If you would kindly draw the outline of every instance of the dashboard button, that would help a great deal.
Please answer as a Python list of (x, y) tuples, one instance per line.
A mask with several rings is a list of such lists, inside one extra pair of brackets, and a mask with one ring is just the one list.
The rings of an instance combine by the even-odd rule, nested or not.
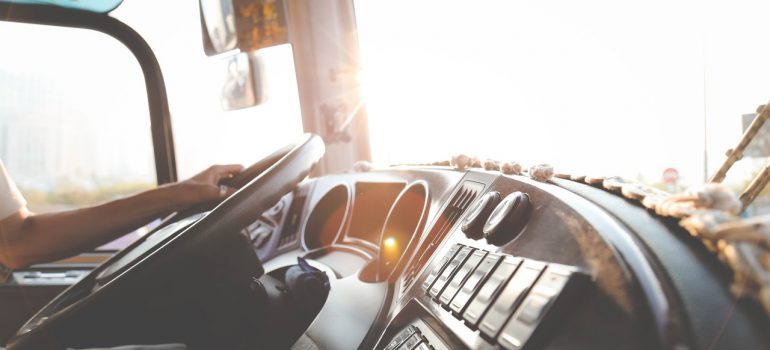
[(485, 194), (473, 203), (471, 207), (468, 209), (468, 213), (463, 220), (461, 224), (461, 229), (466, 235), (469, 238), (477, 240), (483, 238), (483, 228), (486, 221), (490, 214), (498, 203), (500, 202), (501, 196), (499, 192), (494, 191)]
[(489, 253), (482, 261), (476, 269), (472, 273), (450, 304), (450, 309), (459, 316), (465, 308), (471, 298), (472, 298), (489, 274), (499, 262), (503, 256)]
[(448, 305), (452, 299), (466, 280), (471, 272), (474, 270), (487, 254), (485, 251), (477, 250), (471, 254), (471, 255), (467, 260), (458, 270), (447, 286), (441, 294), (439, 298), (439, 302), (444, 305)]
[(456, 244), (450, 248), (450, 249), (441, 259), (436, 265), (424, 282), (423, 285), (423, 290), (427, 292), (437, 277), (443, 270), (443, 269), (449, 262), (459, 250), (463, 246), (460, 244)]
[(505, 326), (497, 339), (498, 343), (504, 348), (509, 349), (520, 349), (525, 346), (530, 337), (540, 323), (547, 312), (552, 307), (559, 296), (564, 294), (562, 290), (567, 289), (567, 285), (582, 275), (575, 273), (574, 269), (565, 266), (550, 264), (534, 286), (529, 294), (524, 300), (521, 307), (517, 310)]
[(536, 325), (542, 316), (551, 299), (545, 297), (537, 294), (534, 294), (522, 305), (521, 310), (517, 316), (517, 320), (529, 325)]
[(463, 318), (473, 329), (477, 325), (479, 321), (483, 316), (487, 309), (497, 296), (505, 284), (513, 274), (521, 262), (521, 258), (509, 257), (505, 257), (498, 267), (494, 271), (490, 277), (481, 287), (478, 293), (469, 305), (463, 314)]
[(459, 267), (465, 262), (466, 258), (470, 255), (473, 250), (473, 248), (467, 246), (460, 249), (460, 250), (441, 273), (429, 290), (429, 295), (432, 297), (437, 297), (442, 291), (448, 282), (454, 274)]
[(398, 348), (402, 343), (411, 336), (416, 333), (416, 327), (410, 325), (399, 332), (388, 344), (383, 350), (394, 350)]
[(273, 233), (273, 227), (265, 225), (260, 226), (251, 233), (251, 238), (254, 246), (259, 249), (263, 247), (269, 240)]
[(525, 260), (502, 290), (499, 296), (479, 324), (479, 330), (485, 335), (491, 339), (495, 338), (507, 320), (521, 303), (526, 294), (535, 282), (545, 267), (545, 263), (529, 260)]
[(421, 341), (422, 340), (419, 334), (414, 333), (409, 337), (407, 339), (402, 345), (396, 349), (400, 350), (411, 350), (415, 348)]
[(490, 215), (483, 227), (483, 233), (488, 243), (499, 246), (505, 245), (519, 235), (529, 220), (532, 210), (532, 205), (528, 195), (522, 192), (516, 191), (505, 197), (496, 207)]

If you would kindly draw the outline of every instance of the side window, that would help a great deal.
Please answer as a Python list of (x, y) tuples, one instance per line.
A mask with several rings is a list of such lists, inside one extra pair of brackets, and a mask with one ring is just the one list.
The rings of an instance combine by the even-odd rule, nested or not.
[(107, 35), (86, 30), (0, 22), (0, 108), (0, 155), (9, 173), (27, 199), (29, 210), (38, 213), (70, 209), (111, 200), (155, 186), (156, 180), (146, 93), (142, 72), (134, 56), (120, 43)]

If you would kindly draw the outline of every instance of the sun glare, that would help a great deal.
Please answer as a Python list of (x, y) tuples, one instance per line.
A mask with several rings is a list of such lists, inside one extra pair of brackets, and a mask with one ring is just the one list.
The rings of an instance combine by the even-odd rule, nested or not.
[(384, 247), (387, 249), (393, 249), (396, 247), (397, 243), (394, 237), (387, 237), (383, 242)]
[[(485, 16), (468, 16), (467, 2), (433, 1), (404, 3), (356, 1), (362, 68), (360, 79), (367, 106), (374, 162), (380, 165), (441, 161), (459, 152), (486, 158), (521, 161), (526, 164), (551, 163), (559, 169), (605, 175), (619, 175), (651, 182), (659, 181), (665, 168), (675, 167), (689, 184), (704, 181), (704, 143), (709, 147), (707, 168), (713, 171), (741, 133), (740, 114), (753, 112), (758, 104), (765, 102), (770, 69), (762, 60), (770, 59), (770, 50), (751, 43), (762, 42), (760, 19), (746, 16), (746, 12), (763, 13), (760, 2), (745, 5), (756, 10), (733, 13), (714, 3), (651, 1), (639, 6), (618, 7), (602, 1), (575, 2), (565, 1), (536, 2), (480, 2)], [(741, 94), (727, 90), (729, 86), (742, 87)], [(423, 13), (435, 13), (428, 20)]]

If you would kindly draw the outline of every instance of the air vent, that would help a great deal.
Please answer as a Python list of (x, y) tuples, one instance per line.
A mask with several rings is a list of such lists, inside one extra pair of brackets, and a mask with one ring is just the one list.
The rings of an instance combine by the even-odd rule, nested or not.
[(432, 244), (438, 244), (454, 226), (464, 212), (475, 198), (480, 194), (484, 187), (484, 185), (480, 183), (469, 181), (465, 181), (457, 191), (448, 205), (436, 221), (429, 236), (432, 240)]
[(302, 186), (295, 191), (287, 219), (286, 224), (284, 225), (278, 245), (279, 249), (282, 248), (295, 245), (298, 240), (298, 230), (302, 216), (302, 212), (307, 198), (307, 186)]
[(466, 180), (457, 189), (451, 199), (434, 222), (426, 241), (430, 241), (430, 246), (422, 249), (423, 253), (417, 261), (409, 267), (405, 275), (402, 285), (402, 293), (413, 283), (418, 273), (429, 259), (437, 246), (455, 225), (468, 207), (481, 193), (484, 188), (484, 184)]

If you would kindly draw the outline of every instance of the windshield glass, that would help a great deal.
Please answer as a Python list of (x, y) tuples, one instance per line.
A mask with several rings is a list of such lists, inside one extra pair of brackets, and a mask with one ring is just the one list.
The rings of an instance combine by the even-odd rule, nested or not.
[[(136, 59), (126, 47), (112, 37), (90, 30), (2, 22), (0, 26), (0, 45), (4, 50), (0, 57), (0, 158), (26, 198), (30, 209), (38, 213), (78, 208), (105, 202), (155, 187), (156, 181), (146, 90), (142, 72)], [(229, 72), (226, 57), (205, 57), (201, 42), (200, 20), (197, 1), (175, 0), (161, 2), (139, 1), (127, 2), (111, 14), (138, 31), (148, 42), (157, 56), (165, 79), (170, 107), (179, 179), (187, 178), (216, 163), (239, 163), (247, 166), (296, 138), (302, 131), (298, 94), (291, 47), (287, 44), (260, 51), (264, 66), (262, 78), (268, 89), (266, 102), (256, 107), (226, 112), (221, 107), (222, 90)], [(121, 248), (146, 232), (144, 228), (104, 247), (108, 249)], [(97, 3), (92, 1), (55, 3), (88, 5)], [(113, 6), (120, 2), (105, 2), (100, 4)]]
[[(743, 131), (742, 118), (770, 97), (770, 48), (761, 44), (766, 33), (763, 17), (770, 4), (757, 1), (720, 2), (672, 1), (621, 2), (613, 1), (439, 1), (355, 1), (361, 49), (362, 83), (368, 108), (374, 161), (381, 164), (428, 162), (450, 158), (451, 154), (463, 153), (485, 158), (520, 161), (525, 164), (552, 163), (557, 170), (594, 175), (620, 175), (674, 191), (703, 182), (721, 165), (726, 150), (736, 145)], [(727, 183), (739, 190), (768, 160), (762, 156), (743, 159), (728, 176)]]
[[(94, 31), (28, 24), (0, 22), (0, 47), (7, 48), (0, 57), (0, 159), (23, 194), (31, 211), (37, 213), (53, 212), (84, 207), (116, 199), (154, 187), (156, 182), (147, 98), (140, 67), (127, 48), (109, 36)], [(148, 228), (142, 228), (104, 247), (109, 250), (122, 247), (146, 232)]]
[(267, 100), (258, 106), (234, 111), (223, 111), (221, 103), (222, 90), (228, 73), (228, 57), (206, 57), (203, 51), (198, 1), (185, 0), (166, 0), (162, 1), (128, 1), (110, 14), (132, 27), (145, 38), (157, 56), (165, 79), (171, 116), (179, 177), (183, 180), (216, 163), (239, 163), (247, 166), (296, 138), (303, 132), (292, 50), (289, 44), (259, 50), (265, 68), (262, 78), (267, 88)]
[[(3, 22), (0, 26), (0, 47), (9, 48), (0, 57), (0, 159), (26, 198), (30, 211), (41, 213), (71, 209), (99, 203), (153, 187), (156, 181), (146, 94), (139, 64), (120, 43), (103, 34), (88, 30)], [(81, 54), (90, 50), (99, 50), (99, 56)], [(56, 52), (55, 63), (51, 59), (51, 52)]]

